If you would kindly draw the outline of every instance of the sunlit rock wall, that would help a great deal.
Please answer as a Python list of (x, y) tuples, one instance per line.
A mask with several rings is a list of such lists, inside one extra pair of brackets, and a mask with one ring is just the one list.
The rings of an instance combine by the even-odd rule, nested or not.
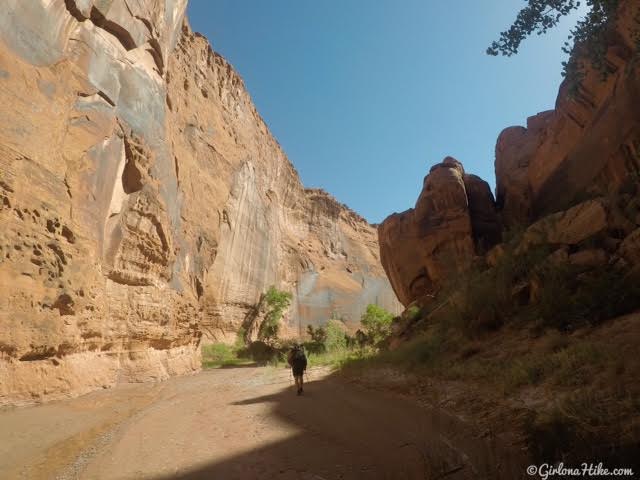
[(256, 111), (239, 75), (200, 36), (192, 33), (184, 20), (186, 0), (4, 0), (0, 9), (0, 405), (81, 393), (127, 381), (157, 380), (199, 370), (199, 342), (231, 339), (247, 319), (262, 294), (271, 284), (294, 293), (295, 299), (286, 320), (289, 335), (336, 312), (354, 322), (370, 300), (396, 310), (397, 304), (379, 264), (374, 228), (322, 192), (304, 190), (293, 167)]
[(296, 335), (309, 324), (322, 324), (332, 316), (338, 316), (355, 325), (368, 303), (378, 302), (396, 313), (399, 305), (380, 265), (375, 228), (323, 191), (303, 188), (297, 173), (257, 112), (241, 79), (225, 59), (212, 50), (206, 39), (185, 26), (184, 33), (169, 64), (167, 102), (170, 119), (168, 123), (178, 170), (177, 176), (184, 205), (181, 215), (186, 226), (184, 256), (179, 259), (200, 296), (203, 310), (202, 328), (206, 341), (230, 340), (241, 325), (251, 329), (256, 320), (253, 314), (262, 294), (272, 285), (293, 293), (292, 307), (285, 316), (285, 335)]

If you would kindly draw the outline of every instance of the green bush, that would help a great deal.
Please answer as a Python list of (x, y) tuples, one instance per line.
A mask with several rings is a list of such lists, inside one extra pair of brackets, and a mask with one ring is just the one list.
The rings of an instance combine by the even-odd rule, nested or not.
[(328, 321), (326, 329), (326, 335), (325, 346), (327, 351), (333, 352), (347, 349), (347, 344), (346, 327), (341, 321), (332, 319)]
[(307, 325), (307, 333), (311, 338), (313, 342), (323, 344), (327, 341), (327, 332), (325, 328), (321, 327), (314, 328), (312, 325)]
[(203, 368), (212, 368), (239, 365), (250, 363), (251, 359), (235, 346), (218, 343), (219, 344), (203, 345), (202, 348), (202, 364)]
[(541, 291), (539, 300), (534, 306), (544, 325), (565, 330), (587, 325), (597, 325), (604, 321), (624, 314), (640, 308), (640, 282), (636, 276), (608, 266), (602, 267), (580, 275), (570, 267), (560, 265), (547, 268), (540, 272)]
[(279, 349), (274, 346), (263, 341), (258, 340), (250, 343), (238, 353), (241, 357), (248, 358), (262, 365), (276, 361), (277, 362), (281, 356)]
[(415, 321), (419, 319), (422, 313), (422, 309), (418, 306), (416, 305), (412, 305), (403, 313), (402, 317), (411, 322)]
[(313, 342), (305, 342), (303, 345), (306, 352), (314, 354), (322, 354), (326, 352), (326, 347), (324, 343), (312, 341)]
[(367, 337), (372, 344), (377, 345), (391, 335), (391, 326), (393, 319), (393, 315), (378, 305), (373, 304), (369, 304), (361, 318), (361, 323), (365, 330)]
[(389, 354), (392, 361), (410, 364), (416, 366), (425, 366), (430, 367), (437, 363), (440, 355), (444, 349), (445, 337), (439, 332), (435, 332), (421, 337), (412, 342), (408, 343), (405, 347)]

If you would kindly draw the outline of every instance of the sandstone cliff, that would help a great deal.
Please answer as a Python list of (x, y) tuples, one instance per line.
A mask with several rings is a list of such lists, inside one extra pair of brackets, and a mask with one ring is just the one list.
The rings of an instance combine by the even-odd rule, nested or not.
[(200, 35), (191, 32), (184, 18), (187, 0), (155, 0), (98, 2), (93, 0), (7, 1), (0, 6), (0, 318), (0, 404), (77, 394), (123, 381), (155, 380), (199, 370), (199, 345), (202, 339), (230, 339), (246, 320), (263, 292), (272, 285), (294, 292), (294, 304), (286, 319), (290, 333), (323, 320), (335, 312), (355, 322), (366, 304), (376, 302), (396, 311), (396, 301), (379, 263), (375, 229), (322, 191), (304, 189), (296, 172), (255, 109), (239, 75)]
[(504, 130), (497, 140), (495, 164), (497, 192), (495, 201), (485, 182), (464, 174), (461, 163), (449, 158), (432, 168), (414, 209), (388, 217), (378, 228), (382, 262), (400, 301), (406, 306), (415, 301), (423, 305), (456, 274), (467, 269), (472, 263), (494, 265), (504, 246), (499, 246), (484, 256), (491, 247), (513, 236), (514, 232), (526, 230), (519, 253), (534, 243), (546, 245), (551, 250), (580, 254), (599, 265), (613, 265), (627, 268), (638, 264), (640, 161), (640, 83), (633, 30), (639, 8), (635, 1), (621, 2), (619, 20), (611, 29), (607, 54), (608, 78), (603, 82), (599, 72), (588, 70), (577, 96), (569, 97), (566, 83), (561, 86), (554, 110), (541, 113), (527, 120), (527, 127), (511, 127)]
[(388, 217), (379, 227), (379, 238), (382, 262), (399, 300), (406, 306), (418, 298), (431, 297), (450, 275), (469, 268), (473, 257), (496, 244), (500, 237), (500, 224), (493, 197), (488, 184), (475, 176), (465, 174), (462, 164), (448, 156), (442, 163), (433, 166), (424, 180), (423, 189), (414, 209)]

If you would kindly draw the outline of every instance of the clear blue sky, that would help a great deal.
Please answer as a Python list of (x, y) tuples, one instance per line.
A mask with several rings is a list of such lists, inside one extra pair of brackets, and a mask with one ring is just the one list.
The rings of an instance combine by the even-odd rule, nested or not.
[(485, 49), (514, 19), (522, 0), (191, 0), (187, 11), (193, 28), (207, 36), (215, 49), (228, 59), (244, 79), (257, 108), (299, 172), (306, 187), (322, 187), (375, 224), (391, 213), (413, 207), (429, 168), (449, 154), (462, 161), (467, 171), (481, 176), (494, 188), (494, 146), (502, 128), (525, 123), (528, 116), (553, 107), (561, 77), (562, 45), (572, 24), (570, 20), (545, 36), (529, 38), (518, 56), (507, 58), (486, 56)]

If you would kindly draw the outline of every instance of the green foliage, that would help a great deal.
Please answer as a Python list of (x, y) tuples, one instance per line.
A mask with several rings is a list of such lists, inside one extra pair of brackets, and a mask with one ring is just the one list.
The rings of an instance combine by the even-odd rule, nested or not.
[(311, 325), (307, 325), (307, 333), (312, 340), (309, 342), (305, 342), (304, 345), (305, 350), (310, 353), (319, 354), (326, 352), (327, 330), (323, 327), (319, 327), (315, 328)]
[(366, 311), (361, 318), (361, 323), (371, 343), (375, 345), (386, 339), (391, 333), (391, 326), (393, 319), (393, 315), (378, 305), (372, 304), (368, 304)]
[(321, 327), (314, 328), (312, 325), (307, 325), (307, 334), (312, 338), (312, 342), (324, 344), (327, 339), (327, 332), (325, 328)]
[(533, 33), (543, 34), (558, 24), (562, 17), (567, 15), (577, 8), (580, 4), (579, 0), (528, 0), (528, 4), (520, 10), (513, 24), (507, 31), (501, 32), (499, 41), (493, 41), (491, 45), (487, 50), (487, 54), (495, 56), (499, 54), (510, 56), (518, 53), (519, 48), (522, 41)]
[(521, 287), (523, 294), (528, 294), (524, 287), (531, 274), (544, 260), (548, 255), (548, 248), (543, 246), (534, 247), (526, 251), (516, 253), (517, 249), (515, 241), (512, 245), (507, 245), (503, 254), (499, 259), (495, 267), (487, 270), (471, 269), (451, 278), (451, 280), (440, 293), (438, 303), (445, 305), (439, 316), (442, 322), (458, 328), (471, 337), (500, 328), (506, 319), (514, 317), (520, 308), (520, 304), (529, 300), (520, 298), (514, 291)]
[(494, 268), (483, 270), (472, 269), (456, 277), (441, 292), (438, 301), (447, 305), (439, 314), (440, 321), (463, 331), (469, 338), (500, 328), (505, 321), (538, 321), (541, 328), (549, 327), (566, 330), (588, 325), (596, 325), (604, 321), (640, 308), (640, 280), (638, 276), (606, 265), (585, 272), (567, 262), (549, 261), (549, 246), (537, 246), (521, 252), (514, 246), (507, 246)]
[(403, 313), (403, 317), (412, 322), (417, 320), (421, 315), (422, 313), (421, 308), (416, 305), (412, 305)]
[(574, 269), (568, 266), (556, 265), (541, 269), (539, 275), (541, 288), (539, 301), (531, 307), (536, 311), (544, 326), (549, 326), (561, 329), (571, 329), (586, 325), (597, 325), (607, 320), (640, 308), (640, 280), (637, 276), (609, 266), (604, 266), (579, 275)]
[(292, 297), (291, 293), (278, 290), (272, 285), (266, 293), (264, 299), (268, 310), (258, 332), (258, 339), (267, 343), (272, 344), (277, 340), (280, 326), (279, 323), (285, 310), (289, 307)]
[(238, 350), (244, 347), (247, 343), (247, 335), (246, 330), (244, 327), (240, 327), (236, 333), (236, 339), (234, 343), (234, 347), (237, 351)]
[[(563, 51), (571, 55), (569, 60), (563, 63), (563, 74), (570, 82), (572, 93), (576, 93), (581, 82), (584, 77), (585, 67), (579, 58), (578, 50), (586, 52), (590, 65), (605, 78), (609, 72), (606, 61), (607, 39), (607, 31), (609, 26), (616, 18), (620, 0), (586, 0), (589, 10), (585, 17), (578, 21), (568, 40), (564, 45)], [(581, 0), (528, 0), (527, 5), (521, 9), (514, 22), (508, 30), (502, 32), (498, 41), (494, 41), (487, 50), (488, 55), (504, 55), (509, 56), (517, 54), (522, 41), (534, 33), (541, 35), (557, 25), (562, 18), (578, 8), (581, 4)], [(637, 32), (634, 32), (636, 42), (640, 43)]]
[[(307, 334), (311, 337), (311, 341), (304, 344), (310, 364), (337, 367), (342, 367), (348, 363), (370, 357), (379, 350), (373, 347), (368, 336), (359, 329), (354, 336), (349, 335), (347, 328), (343, 320), (332, 314), (325, 327), (314, 328), (311, 326), (307, 326)], [(391, 315), (381, 310), (370, 316), (386, 322), (386, 316), (390, 319)]]
[(328, 366), (336, 368), (341, 368), (350, 363), (356, 361), (366, 358), (370, 358), (374, 354), (374, 350), (365, 348), (363, 349), (352, 349), (346, 348), (337, 350), (321, 352), (319, 353), (309, 352), (308, 356), (309, 364), (316, 366)]
[(326, 331), (326, 339), (324, 343), (328, 352), (333, 352), (340, 350), (345, 350), (347, 347), (346, 327), (341, 321), (332, 319), (328, 321)]
[(406, 362), (411, 365), (432, 367), (439, 361), (439, 355), (443, 352), (445, 345), (445, 338), (442, 332), (435, 332), (419, 338), (394, 352), (387, 355), (395, 362)]
[(326, 352), (326, 347), (324, 342), (317, 342), (314, 341), (310, 342), (304, 342), (303, 346), (306, 352), (316, 354), (322, 354)]
[(238, 353), (243, 357), (251, 359), (261, 365), (264, 365), (279, 360), (282, 355), (280, 350), (273, 345), (263, 341), (259, 340), (250, 343)]
[(251, 359), (246, 356), (242, 355), (240, 349), (236, 346), (218, 343), (219, 344), (203, 345), (202, 348), (202, 364), (203, 368), (216, 368), (241, 365), (251, 363)]

